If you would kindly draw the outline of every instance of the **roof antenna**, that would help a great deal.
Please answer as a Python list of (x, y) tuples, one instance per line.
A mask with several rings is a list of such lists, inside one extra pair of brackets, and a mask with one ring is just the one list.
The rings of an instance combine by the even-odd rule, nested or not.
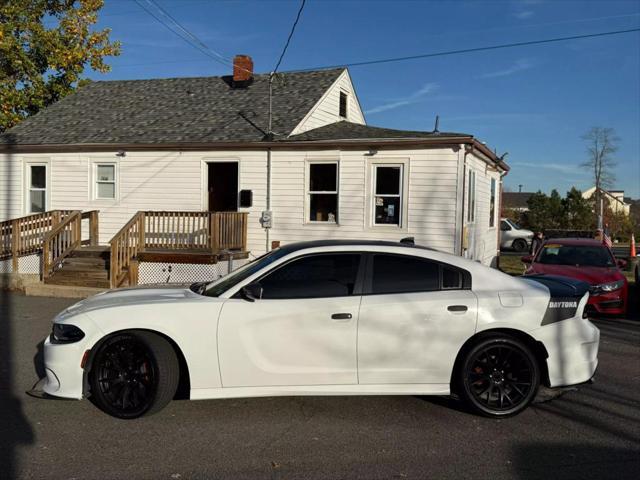
[(435, 122), (434, 130), (431, 132), (434, 134), (439, 134), (439, 115), (436, 115)]

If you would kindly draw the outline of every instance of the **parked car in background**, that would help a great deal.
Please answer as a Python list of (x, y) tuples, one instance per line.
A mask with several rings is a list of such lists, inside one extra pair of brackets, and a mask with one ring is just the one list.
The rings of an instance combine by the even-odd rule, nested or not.
[(543, 243), (542, 247), (535, 255), (522, 257), (522, 261), (529, 265), (524, 275), (540, 274), (558, 275), (582, 280), (590, 284), (590, 296), (587, 308), (587, 312), (591, 314), (609, 314), (624, 315), (627, 309), (628, 281), (620, 269), (626, 267), (626, 262), (622, 260), (617, 260), (610, 249), (604, 244), (597, 240), (589, 239), (549, 239)]
[(503, 249), (514, 250), (518, 252), (524, 252), (529, 250), (533, 236), (533, 232), (527, 229), (521, 228), (518, 224), (511, 220), (503, 217), (500, 224), (501, 233), (500, 238), (500, 248)]
[(192, 399), (293, 395), (446, 395), (455, 392), (480, 414), (502, 418), (522, 411), (533, 399), (540, 383), (553, 387), (587, 382), (594, 374), (598, 362), (599, 330), (583, 316), (589, 291), (586, 283), (568, 279), (511, 277), (499, 271), (453, 255), (400, 243), (327, 240), (284, 245), (214, 282), (181, 287), (124, 289), (100, 294), (74, 305), (55, 317), (52, 334), (45, 340), (46, 394), (79, 399), (90, 395), (97, 407), (118, 418), (134, 418), (160, 410), (173, 398), (179, 385), (186, 386), (186, 396)]

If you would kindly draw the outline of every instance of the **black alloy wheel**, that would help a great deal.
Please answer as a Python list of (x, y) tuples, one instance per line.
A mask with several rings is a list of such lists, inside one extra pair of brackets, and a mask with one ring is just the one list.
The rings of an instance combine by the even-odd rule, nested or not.
[(517, 414), (526, 408), (536, 395), (540, 381), (540, 369), (535, 357), (527, 346), (515, 338), (505, 337), (495, 337), (484, 340), (471, 349), (467, 355), (461, 372), (462, 376), (462, 391), (464, 399), (474, 410), (487, 416), (502, 417)]
[(105, 341), (94, 358), (90, 375), (91, 398), (100, 409), (117, 418), (132, 419), (158, 412), (174, 397), (178, 384), (179, 370), (176, 354), (171, 345), (163, 338), (149, 332), (131, 332), (114, 336)]

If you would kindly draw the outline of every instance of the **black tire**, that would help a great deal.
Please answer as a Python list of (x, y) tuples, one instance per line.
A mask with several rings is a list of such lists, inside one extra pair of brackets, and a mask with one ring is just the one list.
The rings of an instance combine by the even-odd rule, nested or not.
[(527, 250), (528, 246), (527, 242), (523, 239), (518, 239), (514, 240), (512, 245), (514, 250), (517, 252), (524, 252)]
[(465, 354), (456, 373), (458, 386), (457, 391), (462, 399), (472, 410), (485, 416), (502, 418), (520, 413), (529, 405), (536, 395), (540, 382), (540, 367), (535, 356), (527, 345), (515, 338), (505, 335), (489, 337), (481, 340), (469, 350)]
[(89, 377), (92, 402), (106, 413), (121, 419), (133, 419), (156, 413), (166, 406), (176, 394), (179, 378), (179, 366), (176, 354), (172, 346), (164, 338), (151, 332), (139, 331), (130, 331), (108, 338), (99, 348), (93, 360)]

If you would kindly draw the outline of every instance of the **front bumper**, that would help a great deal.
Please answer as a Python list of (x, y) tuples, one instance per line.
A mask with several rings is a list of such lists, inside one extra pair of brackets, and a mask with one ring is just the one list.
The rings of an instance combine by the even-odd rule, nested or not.
[(626, 289), (620, 289), (615, 291), (590, 296), (587, 307), (587, 314), (603, 314), (624, 315), (626, 312)]
[(572, 385), (587, 382), (594, 376), (598, 363), (598, 354), (600, 335), (599, 329), (586, 319), (576, 317), (543, 326), (530, 333), (536, 338), (543, 343), (548, 353), (547, 364), (550, 387), (556, 387)]
[(44, 342), (44, 357), (46, 377), (43, 387), (44, 392), (50, 395), (64, 398), (81, 399), (83, 396), (83, 376), (84, 372), (81, 367), (81, 363), (85, 350), (85, 342), (80, 342), (68, 344), (52, 344), (48, 336)]

